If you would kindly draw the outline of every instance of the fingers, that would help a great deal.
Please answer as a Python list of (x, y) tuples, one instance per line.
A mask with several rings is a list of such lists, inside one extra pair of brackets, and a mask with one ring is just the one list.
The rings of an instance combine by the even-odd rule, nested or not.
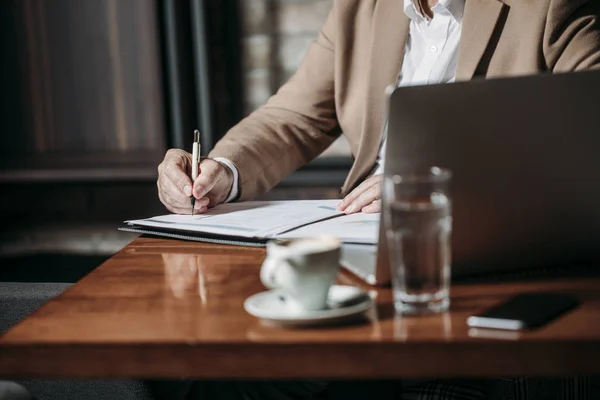
[(375, 200), (375, 201), (368, 205), (362, 208), (362, 212), (367, 214), (378, 213), (381, 211), (381, 200)]
[[(159, 191), (159, 199), (171, 213), (180, 214), (188, 214), (192, 213), (192, 207), (190, 199), (188, 197), (186, 205), (179, 205), (173, 206), (174, 202), (165, 192)], [(195, 204), (193, 214), (199, 214), (207, 212), (209, 202), (208, 198), (204, 198), (206, 199), (197, 200)]]
[(160, 201), (166, 206), (168, 210), (174, 213), (184, 214), (192, 211), (190, 198), (193, 194), (196, 199), (194, 209), (194, 214), (206, 212), (208, 207), (216, 205), (224, 201), (231, 188), (233, 179), (223, 165), (211, 159), (206, 159), (201, 162), (197, 179), (193, 183), (190, 177), (191, 155), (181, 150), (169, 150), (158, 168), (159, 176), (157, 183)]
[(346, 208), (345, 213), (348, 214), (359, 212), (365, 207), (369, 205), (380, 198), (380, 184), (372, 186), (362, 193)]
[(165, 175), (158, 181), (159, 191), (163, 193), (165, 200), (169, 201), (169, 204), (176, 207), (180, 207), (191, 206), (190, 201), (190, 197), (185, 195), (184, 192), (167, 176)]
[(191, 211), (191, 203), (187, 208), (185, 207), (173, 206), (171, 203), (172, 200), (163, 192), (159, 190), (159, 198), (160, 200), (165, 206), (169, 212), (177, 214), (189, 214)]
[(210, 202), (210, 200), (208, 197), (204, 197), (195, 201), (194, 209), (194, 213), (203, 213), (207, 211), (208, 206)]
[[(193, 194), (195, 198), (200, 199), (204, 198), (206, 196), (215, 188), (222, 178), (223, 166), (214, 160), (206, 159), (201, 162), (198, 176), (193, 185)], [(211, 193), (211, 197), (216, 197), (220, 194), (215, 193)]]
[(159, 194), (159, 198), (169, 211), (176, 213), (187, 213), (191, 212), (191, 204), (189, 198), (192, 191), (192, 183), (187, 174), (190, 164), (190, 155), (182, 150), (172, 149), (167, 152), (163, 161), (158, 168), (158, 176), (157, 185)]
[(179, 149), (169, 149), (165, 155), (165, 161), (176, 164), (180, 166), (185, 169), (191, 164), (191, 154), (183, 150)]
[(173, 183), (175, 187), (183, 196), (190, 197), (192, 194), (192, 181), (187, 172), (189, 161), (182, 155), (177, 156), (172, 156), (169, 158), (165, 157), (165, 165), (162, 171), (163, 175)]
[(375, 175), (377, 176), (372, 176), (363, 182), (344, 198), (342, 202), (338, 206), (338, 210), (349, 214), (357, 212), (374, 201), (380, 198), (382, 175)]

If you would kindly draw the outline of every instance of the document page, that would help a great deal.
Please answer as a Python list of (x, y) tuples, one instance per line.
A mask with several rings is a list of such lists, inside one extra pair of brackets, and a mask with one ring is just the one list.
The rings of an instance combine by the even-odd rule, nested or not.
[(321, 235), (333, 236), (346, 243), (378, 244), (379, 227), (380, 223), (380, 214), (369, 214), (357, 213), (355, 214), (345, 215), (304, 226), (277, 236), (277, 238), (290, 238), (309, 237)]
[(340, 200), (300, 200), (298, 201), (258, 201), (222, 204), (208, 210), (205, 214), (191, 215), (168, 215), (158, 216), (146, 219), (125, 221), (128, 225), (133, 225), (191, 232), (206, 233), (253, 238), (269, 238), (300, 226), (343, 214), (335, 209)]

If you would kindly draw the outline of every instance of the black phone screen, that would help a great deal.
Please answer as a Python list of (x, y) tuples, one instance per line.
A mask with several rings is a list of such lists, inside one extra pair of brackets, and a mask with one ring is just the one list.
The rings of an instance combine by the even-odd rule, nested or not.
[(495, 327), (502, 328), (502, 323), (493, 321), (512, 321), (516, 322), (513, 329), (536, 327), (540, 326), (548, 322), (557, 317), (561, 314), (575, 307), (578, 303), (577, 299), (571, 295), (556, 293), (525, 293), (517, 295), (500, 304), (489, 309), (480, 314), (469, 318), (468, 324), (472, 326), (491, 327)]

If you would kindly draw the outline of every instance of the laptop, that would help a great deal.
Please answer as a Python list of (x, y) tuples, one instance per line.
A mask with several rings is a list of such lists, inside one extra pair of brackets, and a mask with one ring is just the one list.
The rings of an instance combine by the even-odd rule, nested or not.
[[(424, 86), (392, 87), (387, 92), (389, 112), (384, 172), (388, 176), (408, 168), (438, 166), (452, 171), (451, 197), (453, 202), (452, 273), (455, 277), (510, 271), (594, 263), (600, 261), (600, 70), (564, 74), (503, 78)], [(381, 220), (378, 245), (345, 245), (342, 251), (342, 266), (373, 286), (389, 284), (390, 276), (386, 242)]]

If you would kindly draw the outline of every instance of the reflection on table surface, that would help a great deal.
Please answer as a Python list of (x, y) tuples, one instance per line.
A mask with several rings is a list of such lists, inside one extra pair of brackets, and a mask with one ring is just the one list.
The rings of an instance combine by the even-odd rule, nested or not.
[(466, 320), (468, 316), (500, 302), (515, 293), (534, 290), (556, 290), (573, 292), (584, 300), (583, 305), (539, 330), (519, 333), (520, 340), (532, 340), (554, 338), (585, 340), (600, 337), (600, 279), (592, 278), (539, 282), (485, 283), (454, 285), (451, 291), (452, 303), (450, 312), (420, 316), (399, 316), (394, 312), (391, 289), (370, 287), (347, 273), (340, 273), (338, 283), (355, 285), (374, 292), (376, 307), (368, 312), (365, 319), (346, 324), (319, 328), (295, 329), (269, 326), (244, 311), (244, 299), (267, 289), (260, 283), (259, 270), (265, 256), (264, 249), (143, 238), (136, 241), (86, 277), (58, 299), (48, 304), (33, 319), (26, 321), (3, 339), (17, 341), (34, 338), (49, 342), (89, 341), (105, 342), (138, 339), (160, 342), (178, 340), (185, 342), (220, 341), (284, 341), (309, 340), (321, 342), (425, 342), (470, 342), (486, 340), (514, 340), (514, 335), (467, 329)]
[[(338, 283), (354, 285), (373, 292), (377, 304), (363, 319), (340, 325), (315, 328), (294, 329), (268, 325), (245, 312), (243, 304), (248, 297), (265, 290), (259, 279), (259, 269), (265, 257), (264, 249), (217, 245), (140, 237), (68, 290), (17, 325), (0, 338), (0, 373), (19, 371), (30, 376), (58, 376), (58, 367), (72, 376), (253, 377), (376, 377), (387, 376), (418, 377), (461, 373), (464, 377), (515, 373), (560, 374), (566, 369), (580, 373), (599, 373), (597, 360), (600, 337), (600, 277), (589, 277), (522, 282), (454, 284), (451, 289), (451, 309), (447, 313), (419, 316), (399, 316), (394, 312), (391, 289), (370, 287), (345, 272), (339, 275)], [(466, 319), (471, 315), (504, 300), (514, 294), (527, 291), (555, 291), (573, 293), (581, 300), (581, 306), (540, 329), (512, 334), (467, 329)], [(509, 357), (514, 363), (480, 363), (482, 358)], [(277, 361), (291, 353), (298, 364), (278, 366)], [(205, 363), (206, 357), (212, 357), (220, 362)], [(36, 359), (35, 363), (26, 362), (32, 357)]]

